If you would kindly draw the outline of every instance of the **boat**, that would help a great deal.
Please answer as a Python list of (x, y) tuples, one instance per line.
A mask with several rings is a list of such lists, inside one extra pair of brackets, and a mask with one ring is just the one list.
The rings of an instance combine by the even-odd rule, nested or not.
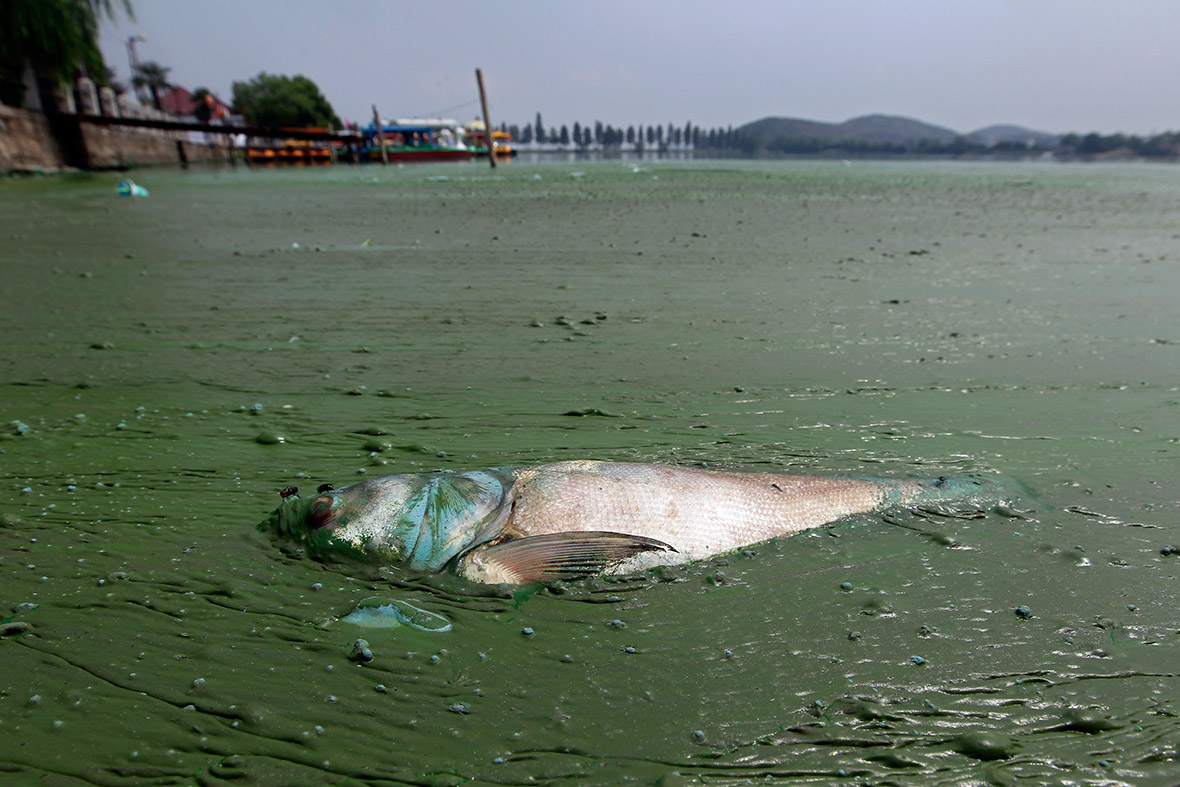
[(383, 122), (379, 130), (375, 123), (361, 129), (365, 140), (359, 152), (361, 160), (382, 161), (382, 142), (386, 158), (390, 161), (422, 161), (463, 160), (472, 158), (477, 152), (468, 142), (464, 129), (454, 120), (438, 118), (409, 118)]
[[(316, 141), (301, 139), (289, 139), (275, 138), (259, 144), (252, 144), (247, 147), (246, 152), (249, 164), (330, 164), (334, 162), (332, 147), (335, 143), (328, 141)], [(322, 132), (326, 133), (327, 129), (317, 128), (308, 128), (290, 129), (284, 128), (277, 131)]]
[[(464, 127), (469, 143), (478, 156), (487, 156), (487, 137), (485, 124), (479, 120), (473, 120)], [(495, 157), (500, 158), (509, 158), (517, 153), (511, 144), (512, 138), (508, 132), (500, 130), (493, 130), (492, 134)]]

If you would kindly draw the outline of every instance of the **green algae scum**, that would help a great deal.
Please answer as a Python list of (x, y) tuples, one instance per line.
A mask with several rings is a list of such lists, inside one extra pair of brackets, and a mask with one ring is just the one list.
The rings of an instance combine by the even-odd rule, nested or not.
[[(370, 784), (1174, 784), (1180, 763), (1180, 521), (1180, 169), (1140, 164), (703, 162), (562, 165), (450, 166), (135, 173), (148, 198), (118, 198), (116, 173), (0, 182), (0, 782), (65, 785)], [(289, 486), (349, 485), (365, 476), (534, 464), (568, 459), (640, 461), (758, 471), (896, 478), (982, 473), (1016, 494), (1005, 506), (898, 510), (652, 573), (516, 588), (474, 585), (454, 576), (315, 560), (255, 529)]]

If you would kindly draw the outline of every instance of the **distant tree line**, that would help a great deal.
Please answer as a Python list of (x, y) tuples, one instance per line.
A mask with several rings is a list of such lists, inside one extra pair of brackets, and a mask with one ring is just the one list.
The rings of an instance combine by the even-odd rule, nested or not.
[(499, 125), (522, 145), (537, 142), (584, 148), (595, 146), (605, 149), (617, 149), (627, 145), (641, 151), (688, 147), (701, 151), (742, 156), (769, 155), (844, 155), (860, 156), (939, 155), (1022, 155), (1049, 153), (1059, 156), (1093, 157), (1107, 155), (1121, 155), (1151, 157), (1180, 157), (1180, 132), (1168, 132), (1148, 137), (1119, 134), (1106, 135), (1070, 133), (1058, 139), (1043, 142), (1003, 141), (988, 145), (960, 136), (948, 141), (924, 140), (911, 143), (886, 142), (786, 136), (770, 139), (736, 130), (731, 126), (706, 129), (693, 123), (618, 127), (599, 121), (547, 128), (539, 111), (532, 123)]
[(767, 141), (739, 132), (730, 146), (745, 155), (755, 155), (761, 152), (785, 154), (914, 155), (1026, 155), (1034, 153), (1047, 153), (1064, 157), (1072, 156), (1089, 157), (1105, 155), (1118, 155), (1152, 157), (1175, 157), (1180, 155), (1180, 133), (1170, 132), (1146, 138), (1130, 135), (1068, 134), (1057, 140), (1042, 143), (1003, 141), (988, 145), (960, 136), (948, 141), (924, 140), (908, 144), (889, 142), (873, 142), (792, 137), (785, 136)]
[(1120, 134), (1104, 135), (1093, 133), (1084, 135), (1068, 134), (1062, 137), (1059, 147), (1066, 152), (1086, 156), (1091, 156), (1118, 153), (1148, 157), (1170, 157), (1180, 155), (1180, 132), (1167, 132), (1147, 137)]
[(732, 126), (729, 130), (715, 129), (706, 131), (689, 121), (682, 125), (672, 124), (615, 126), (599, 121), (584, 125), (577, 121), (572, 126), (546, 127), (539, 111), (534, 122), (526, 124), (501, 124), (500, 129), (510, 134), (514, 140), (522, 144), (543, 143), (582, 147), (596, 146), (607, 149), (620, 148), (624, 145), (632, 146), (639, 150), (710, 146), (717, 144), (721, 135), (732, 135)]

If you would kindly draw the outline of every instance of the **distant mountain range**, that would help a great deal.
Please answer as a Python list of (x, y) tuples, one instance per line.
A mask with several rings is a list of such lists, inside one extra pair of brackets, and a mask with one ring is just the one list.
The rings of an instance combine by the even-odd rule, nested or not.
[(1012, 125), (993, 125), (965, 134), (946, 128), (903, 117), (874, 114), (851, 119), (839, 124), (785, 117), (768, 117), (744, 125), (734, 131), (767, 143), (780, 138), (839, 141), (856, 143), (912, 145), (923, 142), (946, 144), (962, 137), (973, 143), (989, 146), (1001, 143), (1044, 144), (1056, 142), (1061, 136)]

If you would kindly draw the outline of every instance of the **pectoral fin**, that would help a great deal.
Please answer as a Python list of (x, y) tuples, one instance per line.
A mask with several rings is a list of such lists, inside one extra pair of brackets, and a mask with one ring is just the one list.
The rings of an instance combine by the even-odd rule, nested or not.
[(491, 583), (525, 584), (538, 581), (579, 578), (594, 575), (626, 559), (645, 552), (677, 552), (672, 546), (657, 540), (635, 535), (602, 531), (571, 531), (560, 533), (525, 537), (479, 547), (463, 557), (459, 565), (459, 573), (473, 580)]

